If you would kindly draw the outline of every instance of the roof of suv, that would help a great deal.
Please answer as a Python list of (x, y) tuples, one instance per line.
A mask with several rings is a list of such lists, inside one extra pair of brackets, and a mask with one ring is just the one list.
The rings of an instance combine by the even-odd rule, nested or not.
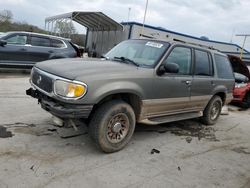
[(8, 34), (13, 34), (17, 33), (24, 34), (30, 34), (28, 35), (32, 34), (36, 35), (41, 36), (52, 38), (64, 40), (69, 41), (72, 39), (60, 37), (52, 35), (37, 33), (32, 32), (18, 31), (9, 31), (11, 32), (6, 32), (6, 36)]
[(199, 48), (202, 49), (207, 50), (220, 55), (227, 56), (227, 55), (222, 53), (218, 50), (212, 47), (198, 44), (194, 43), (190, 43), (185, 41), (177, 40), (179, 39), (169, 40), (170, 41), (166, 40), (167, 41), (156, 39), (150, 39), (142, 38), (140, 39), (129, 39), (132, 40), (142, 40), (149, 41), (162, 42), (167, 43), (165, 42), (172, 44), (176, 44), (183, 45), (195, 48)]

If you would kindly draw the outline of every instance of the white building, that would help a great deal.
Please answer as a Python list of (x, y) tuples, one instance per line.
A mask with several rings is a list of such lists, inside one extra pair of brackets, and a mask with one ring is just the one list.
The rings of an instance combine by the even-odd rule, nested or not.
[[(124, 40), (131, 39), (146, 38), (153, 39), (166, 40), (164, 41), (179, 40), (184, 41), (189, 43), (193, 43), (210, 47), (214, 48), (224, 53), (233, 55), (240, 56), (241, 47), (239, 45), (235, 44), (217, 41), (209, 40), (205, 38), (200, 38), (180, 33), (168, 30), (160, 27), (156, 27), (148, 25), (144, 25), (144, 29), (142, 23), (132, 22), (122, 22), (123, 27), (123, 31), (88, 31), (86, 47), (91, 51), (96, 51), (98, 55), (106, 53), (107, 51), (120, 42)], [(243, 61), (250, 63), (250, 52), (244, 49), (243, 52)]]

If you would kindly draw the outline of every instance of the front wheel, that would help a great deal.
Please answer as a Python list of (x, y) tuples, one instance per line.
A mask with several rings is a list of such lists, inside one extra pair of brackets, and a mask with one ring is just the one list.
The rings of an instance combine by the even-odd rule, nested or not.
[(92, 118), (89, 125), (89, 131), (90, 135), (99, 148), (106, 153), (110, 153), (118, 151), (125, 147), (130, 140), (133, 134), (135, 127), (135, 123), (136, 123), (134, 111), (130, 105), (120, 100), (113, 100), (115, 101), (110, 101), (103, 104), (97, 109)]
[(203, 117), (201, 118), (202, 122), (206, 125), (211, 125), (215, 124), (220, 115), (222, 107), (222, 101), (220, 97), (218, 96), (214, 96), (209, 102), (204, 111), (203, 112)]

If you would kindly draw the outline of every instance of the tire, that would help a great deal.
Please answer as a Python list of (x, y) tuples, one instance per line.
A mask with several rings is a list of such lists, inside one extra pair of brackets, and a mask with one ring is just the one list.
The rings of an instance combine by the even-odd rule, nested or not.
[(135, 127), (136, 121), (134, 112), (131, 106), (125, 102), (118, 100), (114, 100), (105, 103), (100, 106), (94, 113), (89, 125), (89, 132), (91, 137), (100, 149), (106, 153), (110, 153), (118, 151), (124, 148), (130, 140), (133, 134)]
[(203, 117), (201, 119), (202, 123), (206, 125), (214, 125), (219, 117), (222, 109), (222, 99), (218, 96), (214, 96), (209, 102), (204, 111), (203, 112)]
[(244, 98), (242, 103), (242, 107), (248, 109), (246, 108), (250, 108), (250, 92), (246, 93), (246, 94)]

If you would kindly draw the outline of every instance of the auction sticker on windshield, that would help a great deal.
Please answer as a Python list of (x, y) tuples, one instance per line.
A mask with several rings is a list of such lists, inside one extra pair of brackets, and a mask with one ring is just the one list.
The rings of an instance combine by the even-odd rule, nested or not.
[(157, 48), (161, 48), (163, 45), (164, 44), (153, 42), (148, 42), (144, 45), (153, 47)]

